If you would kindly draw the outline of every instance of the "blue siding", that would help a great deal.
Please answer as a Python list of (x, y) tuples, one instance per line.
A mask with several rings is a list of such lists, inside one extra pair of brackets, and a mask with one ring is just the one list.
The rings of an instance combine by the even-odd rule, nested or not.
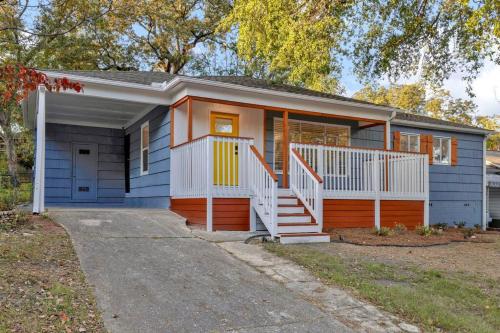
[(123, 142), (123, 130), (47, 123), (46, 129), (46, 142), (45, 201), (47, 205), (72, 203), (72, 143), (98, 143), (98, 172), (97, 195), (97, 204), (123, 204), (124, 194), (124, 165)]
[(441, 223), (453, 224), (454, 222), (465, 221), (469, 227), (481, 223), (482, 215), (482, 201), (483, 187), (482, 182), (483, 164), (483, 136), (479, 135), (414, 128), (406, 126), (392, 125), (391, 132), (398, 131), (422, 134), (429, 134), (436, 136), (454, 137), (458, 139), (457, 162), (457, 166), (435, 165), (430, 165), (430, 224)]
[[(349, 126), (351, 127), (351, 145), (356, 147), (377, 148), (384, 148), (384, 125), (363, 129), (359, 129), (357, 121), (322, 117), (302, 115), (300, 114), (289, 114), (289, 119), (301, 120), (315, 122), (340, 125)], [(280, 112), (266, 111), (265, 130), (266, 128), (265, 139), (265, 152), (264, 152), (266, 161), (274, 170), (274, 160), (273, 156), (274, 148), (274, 118), (282, 118), (282, 113)], [(282, 176), (278, 174), (280, 187), (282, 182)]]
[[(153, 110), (133, 125), (126, 129), (126, 134), (130, 134), (131, 149), (130, 156), (130, 193), (126, 194), (125, 204), (132, 206), (163, 208), (169, 208), (170, 184), (170, 120), (168, 107), (160, 106)], [(150, 133), (149, 172), (147, 175), (140, 176), (140, 129), (142, 124), (149, 120)]]

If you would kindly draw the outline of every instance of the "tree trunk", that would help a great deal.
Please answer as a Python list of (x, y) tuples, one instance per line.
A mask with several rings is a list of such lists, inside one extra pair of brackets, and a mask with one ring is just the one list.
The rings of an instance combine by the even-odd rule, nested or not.
[(17, 166), (18, 164), (15, 146), (15, 140), (8, 135), (4, 135), (3, 139), (5, 144), (7, 161), (8, 167), (8, 171), (11, 178), (11, 182), (14, 188), (16, 188), (19, 184), (17, 172)]

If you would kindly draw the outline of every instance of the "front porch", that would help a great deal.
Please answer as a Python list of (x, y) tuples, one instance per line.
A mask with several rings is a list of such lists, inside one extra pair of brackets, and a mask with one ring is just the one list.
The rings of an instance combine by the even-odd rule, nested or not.
[[(295, 234), (324, 236), (323, 231), (336, 227), (382, 227), (403, 224), (410, 228), (428, 224), (428, 154), (395, 152), (390, 150), (390, 122), (377, 119), (358, 118), (351, 116), (287, 110), (203, 99), (193, 97), (182, 100), (175, 105), (171, 117), (172, 134), (171, 149), (171, 195), (172, 209), (187, 218), (190, 223), (206, 226), (207, 230), (255, 230), (260, 221), (273, 237), (291, 237)], [(229, 118), (236, 115), (237, 124), (221, 120), (221, 130), (228, 133), (214, 131), (218, 125), (214, 119), (214, 114)], [(234, 125), (243, 131), (233, 132)]]

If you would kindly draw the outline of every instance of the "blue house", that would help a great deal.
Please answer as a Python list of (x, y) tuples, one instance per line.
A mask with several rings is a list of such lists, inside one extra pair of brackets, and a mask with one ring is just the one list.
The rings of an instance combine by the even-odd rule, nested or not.
[(198, 77), (176, 76), (158, 72), (46, 71), (49, 78), (64, 77), (84, 84), (84, 93), (68, 91), (53, 94), (41, 88), (24, 102), (25, 125), (36, 130), (36, 154), (33, 211), (38, 214), (51, 206), (141, 207), (170, 209), (186, 218), (188, 223), (201, 225), (209, 230), (254, 230), (261, 224), (282, 243), (327, 241), (325, 230), (342, 227), (378, 227), (404, 224), (409, 228), (436, 223), (464, 222), (470, 226), (479, 224), (486, 228), (486, 198), (485, 141), (489, 131), (476, 127), (439, 120), (349, 98), (243, 77)]

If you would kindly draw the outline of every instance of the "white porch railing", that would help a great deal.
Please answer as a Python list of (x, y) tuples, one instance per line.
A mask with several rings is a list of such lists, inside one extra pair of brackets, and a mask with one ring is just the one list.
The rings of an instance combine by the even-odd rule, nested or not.
[(177, 198), (240, 197), (248, 197), (250, 193), (248, 172), (249, 148), (254, 139), (212, 136), (207, 136), (172, 148), (171, 153), (171, 196)]
[(277, 210), (278, 188), (278, 178), (262, 157), (254, 146), (250, 146), (249, 165), (249, 176), (251, 191), (253, 192), (254, 196), (251, 204), (252, 208), (256, 210), (262, 221), (273, 238), (277, 233)]
[(322, 230), (323, 226), (323, 181), (320, 177), (303, 158), (299, 152), (293, 148), (290, 151), (290, 188), (301, 201), (316, 221), (320, 228), (318, 229)]
[(292, 143), (290, 149), (297, 149), (304, 159), (323, 180), (325, 198), (350, 199), (372, 199), (378, 197), (382, 199), (401, 199), (424, 200), (428, 198), (428, 156), (424, 154), (386, 151), (382, 150), (318, 145), (300, 144)]

